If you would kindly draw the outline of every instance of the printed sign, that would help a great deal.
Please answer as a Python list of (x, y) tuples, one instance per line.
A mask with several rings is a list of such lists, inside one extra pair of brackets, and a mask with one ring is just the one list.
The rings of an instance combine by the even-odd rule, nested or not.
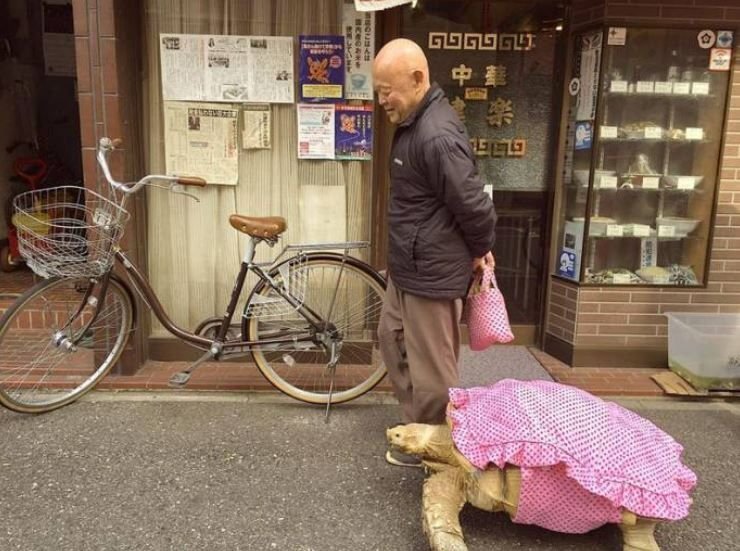
[(372, 62), (374, 57), (375, 39), (375, 14), (371, 12), (360, 13), (355, 8), (354, 4), (345, 0), (343, 12), (343, 25), (345, 40), (345, 80), (346, 88), (344, 98), (349, 99), (373, 100), (372, 70)]
[(581, 86), (580, 79), (576, 77), (573, 77), (570, 82), (568, 89), (571, 96), (577, 96), (580, 91)]
[(618, 46), (622, 46), (626, 44), (626, 39), (627, 29), (624, 27), (612, 27), (609, 29), (607, 41), (608, 45)]
[(558, 275), (572, 279), (576, 279), (576, 267), (577, 261), (576, 253), (561, 249), (558, 266)]
[(335, 127), (336, 131), (335, 142), (335, 159), (360, 160), (372, 160), (372, 123), (373, 107), (369, 105), (362, 106), (344, 105), (336, 105), (335, 120)]
[(591, 122), (578, 122), (576, 124), (575, 139), (576, 137), (575, 148), (577, 150), (584, 150), (592, 148), (592, 142), (593, 134)]
[(335, 159), (335, 105), (297, 104), (298, 134), (298, 159)]
[(733, 44), (734, 38), (734, 32), (729, 30), (722, 30), (717, 32), (717, 37), (716, 46), (720, 48), (731, 48)]
[(600, 137), (603, 139), (613, 139), (618, 137), (618, 127), (614, 126), (601, 126), (600, 133)]
[(715, 71), (729, 71), (730, 69), (731, 49), (713, 48), (710, 53), (709, 69)]
[(302, 101), (317, 102), (335, 102), (343, 99), (345, 79), (344, 52), (344, 36), (333, 35), (319, 36), (304, 36), (299, 36), (300, 52), (299, 79), (300, 97)]
[(711, 48), (715, 45), (716, 41), (716, 34), (711, 30), (703, 30), (698, 33), (697, 37), (697, 41), (700, 48), (705, 49)]

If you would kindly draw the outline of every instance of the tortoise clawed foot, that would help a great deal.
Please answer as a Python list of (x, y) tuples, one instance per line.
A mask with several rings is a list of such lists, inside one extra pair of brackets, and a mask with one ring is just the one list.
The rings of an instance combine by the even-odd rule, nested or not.
[(456, 535), (442, 532), (437, 532), (429, 537), (430, 546), (433, 551), (469, 551), (467, 546), (461, 537)]
[(637, 518), (634, 524), (630, 522), (623, 522), (619, 525), (623, 535), (624, 541), (623, 551), (661, 551), (654, 537), (654, 532), (657, 522), (642, 518)]

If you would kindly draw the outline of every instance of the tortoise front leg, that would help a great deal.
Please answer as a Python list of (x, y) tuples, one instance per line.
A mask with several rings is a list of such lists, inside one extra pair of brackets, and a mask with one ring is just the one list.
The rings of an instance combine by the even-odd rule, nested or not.
[(459, 514), (465, 502), (463, 478), (463, 473), (457, 469), (447, 469), (434, 474), (425, 481), (423, 489), (422, 506), (422, 517), (423, 529), (429, 541), (432, 551), (467, 551), (467, 547), (463, 540), (462, 529), (459, 522)]
[(624, 543), (623, 551), (661, 551), (654, 537), (654, 532), (657, 522), (652, 520), (639, 517), (628, 511), (623, 511), (622, 520), (619, 524), (620, 530), (622, 531)]

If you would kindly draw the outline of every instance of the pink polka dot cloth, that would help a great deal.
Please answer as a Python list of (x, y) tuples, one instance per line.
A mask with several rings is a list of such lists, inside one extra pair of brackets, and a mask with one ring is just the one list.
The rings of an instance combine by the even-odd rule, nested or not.
[(452, 436), (458, 450), (480, 470), (492, 463), (500, 468), (512, 464), (521, 467), (522, 479), (519, 507), (513, 522), (536, 525), (555, 531), (570, 533), (585, 533), (607, 523), (619, 522), (622, 508), (644, 517), (676, 521), (687, 515), (691, 502), (689, 492), (696, 484), (696, 475), (680, 461), (683, 447), (670, 436), (645, 419), (614, 403), (604, 401), (577, 388), (545, 381), (520, 381), (507, 379), (488, 387), (449, 389), (450, 405), (448, 414), (452, 422)]

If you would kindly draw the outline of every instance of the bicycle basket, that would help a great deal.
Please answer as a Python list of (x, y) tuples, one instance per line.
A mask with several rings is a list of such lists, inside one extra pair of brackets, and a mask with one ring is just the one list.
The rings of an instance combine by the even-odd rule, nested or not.
[(129, 214), (114, 202), (87, 188), (72, 186), (65, 186), (25, 192), (14, 198), (12, 222), (17, 231), (20, 254), (33, 271), (44, 278), (55, 277), (72, 278), (101, 276), (111, 268), (114, 258), (115, 246), (122, 237)]

